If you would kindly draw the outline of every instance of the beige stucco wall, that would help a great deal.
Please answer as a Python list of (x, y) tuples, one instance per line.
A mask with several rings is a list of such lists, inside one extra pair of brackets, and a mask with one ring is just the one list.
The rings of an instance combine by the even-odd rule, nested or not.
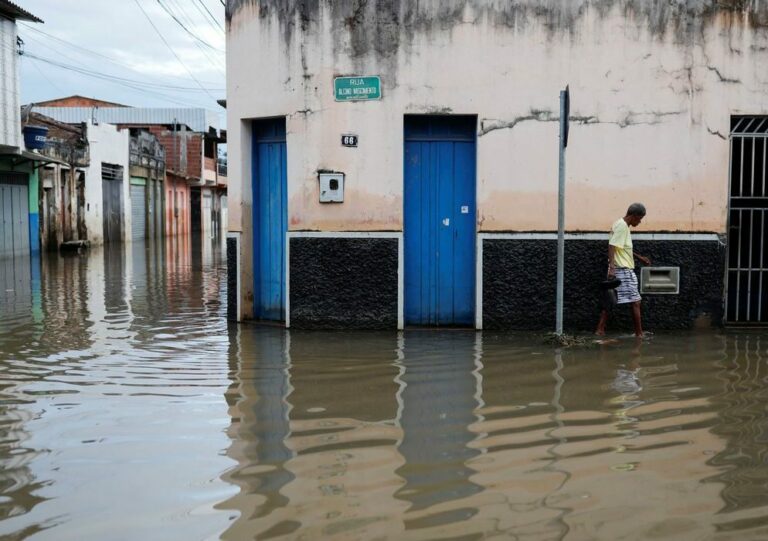
[[(437, 113), (478, 114), (477, 173), (479, 231), (535, 231), (556, 229), (558, 91), (568, 83), (571, 89), (573, 122), (567, 158), (567, 229), (602, 232), (636, 199), (645, 202), (649, 211), (643, 230), (725, 232), (727, 201), (730, 114), (768, 112), (768, 79), (761, 68), (768, 60), (768, 33), (752, 25), (755, 14), (735, 10), (689, 19), (690, 27), (682, 32), (679, 19), (654, 20), (654, 13), (613, 8), (598, 9), (583, 1), (584, 10), (566, 20), (530, 17), (503, 25), (486, 2), (448, 2), (460, 7), (451, 20), (437, 21), (429, 27), (378, 27), (370, 11), (365, 23), (377, 31), (368, 41), (352, 28), (357, 22), (339, 16), (339, 8), (320, 1), (319, 11), (292, 18), (268, 1), (231, 2), (227, 47), (229, 151), (230, 155), (229, 230), (247, 232), (250, 221), (250, 137), (247, 119), (286, 115), (287, 121), (289, 220), (291, 230), (401, 230), (403, 217), (403, 114)], [(381, 75), (384, 98), (378, 102), (338, 103), (333, 98), (333, 77), (343, 75)], [(321, 205), (318, 201), (318, 168), (346, 172), (345, 201), (342, 205)], [(359, 149), (341, 148), (341, 133), (359, 134)]]

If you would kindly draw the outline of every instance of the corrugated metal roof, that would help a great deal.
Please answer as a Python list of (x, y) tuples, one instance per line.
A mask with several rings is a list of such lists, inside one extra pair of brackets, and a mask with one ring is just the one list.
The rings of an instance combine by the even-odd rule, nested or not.
[(219, 126), (219, 118), (217, 113), (200, 108), (145, 108), (123, 107), (41, 107), (33, 106), (33, 111), (65, 123), (78, 123), (92, 120), (98, 123), (115, 124), (135, 124), (139, 125), (170, 124), (174, 123), (187, 125), (192, 130), (196, 132), (208, 132), (211, 127), (218, 132)]
[(0, 13), (9, 17), (15, 20), (19, 19), (42, 23), (43, 21), (14, 3), (7, 0), (0, 0)]

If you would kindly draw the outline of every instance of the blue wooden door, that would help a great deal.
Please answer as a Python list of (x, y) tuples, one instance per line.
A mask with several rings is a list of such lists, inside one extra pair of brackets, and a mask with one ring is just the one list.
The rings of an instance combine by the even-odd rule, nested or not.
[(405, 191), (404, 195), (405, 219), (404, 227), (405, 257), (405, 316), (407, 325), (446, 325), (469, 326), (474, 324), (475, 292), (475, 237), (476, 227), (475, 164), (476, 160), (475, 117), (461, 116), (405, 116)]
[(285, 291), (286, 287), (285, 244), (287, 225), (287, 202), (286, 197), (287, 175), (285, 119), (281, 118), (255, 121), (253, 135), (253, 225), (254, 315), (255, 319), (285, 321)]

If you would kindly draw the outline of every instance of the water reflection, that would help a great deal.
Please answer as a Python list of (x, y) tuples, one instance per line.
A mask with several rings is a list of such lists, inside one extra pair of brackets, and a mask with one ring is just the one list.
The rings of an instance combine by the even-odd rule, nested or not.
[(768, 392), (765, 387), (768, 380), (768, 368), (765, 348), (768, 344), (764, 336), (755, 333), (733, 337), (724, 344), (717, 374), (722, 391), (713, 397), (713, 402), (718, 405), (719, 421), (711, 431), (725, 440), (725, 447), (712, 458), (711, 463), (723, 471), (709, 480), (723, 485), (721, 495), (723, 502), (721, 513), (725, 518), (717, 524), (718, 531), (728, 532), (752, 529), (768, 534), (768, 490), (768, 422), (765, 415), (768, 405)]
[[(434, 534), (448, 532), (439, 527), (468, 519), (477, 513), (477, 509), (467, 503), (467, 498), (482, 491), (482, 487), (471, 480), (471, 476), (477, 472), (466, 463), (481, 452), (467, 445), (478, 437), (469, 428), (479, 420), (475, 410), (481, 406), (482, 386), (480, 374), (480, 334), (464, 332), (409, 332), (404, 336), (401, 380), (403, 387), (400, 396), (402, 407), (398, 423), (404, 432), (398, 448), (406, 463), (395, 472), (406, 480), (405, 485), (397, 492), (397, 497), (410, 503), (405, 519), (407, 528), (431, 528)], [(446, 356), (445, 351), (450, 351), (452, 355)]]
[(225, 276), (221, 246), (193, 237), (177, 237), (162, 243), (135, 244), (128, 249), (95, 250), (87, 256), (16, 261), (0, 265), (0, 483), (0, 537), (12, 539), (420, 539), (500, 537), (525, 539), (768, 538), (766, 425), (768, 417), (766, 333), (756, 332), (660, 335), (645, 343), (623, 338), (591, 349), (554, 350), (529, 336), (471, 332), (339, 333), (286, 331), (278, 327), (230, 326), (224, 320)]
[[(138, 244), (122, 249), (96, 249), (84, 256), (49, 256), (28, 263), (29, 272), (15, 272), (18, 282), (14, 302), (0, 302), (0, 514), (0, 536), (18, 540), (34, 535), (35, 539), (193, 538), (207, 531), (210, 536), (223, 530), (228, 518), (213, 512), (212, 505), (233, 490), (218, 477), (231, 463), (218, 452), (227, 445), (225, 434), (208, 429), (227, 416), (220, 397), (229, 381), (220, 360), (226, 358), (226, 327), (221, 318), (224, 273), (214, 252), (197, 268), (183, 267), (183, 279), (165, 260), (175, 252), (161, 244)], [(165, 309), (165, 300), (173, 298), (174, 310)], [(5, 265), (0, 267), (3, 281), (8, 279)], [(32, 310), (18, 309), (26, 303)]]

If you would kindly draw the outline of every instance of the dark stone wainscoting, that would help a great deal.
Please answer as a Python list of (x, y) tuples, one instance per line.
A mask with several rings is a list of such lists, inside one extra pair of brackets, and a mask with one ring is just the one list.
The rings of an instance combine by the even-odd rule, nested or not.
[[(488, 329), (535, 330), (553, 330), (555, 325), (556, 269), (557, 240), (513, 239), (486, 239), (483, 245), (483, 326)], [(653, 266), (680, 266), (680, 295), (644, 295), (642, 305), (645, 328), (649, 330), (685, 329), (704, 324), (721, 325), (722, 317), (725, 248), (719, 241), (695, 240), (634, 240), (635, 251), (651, 258)], [(593, 331), (601, 310), (598, 284), (604, 276), (607, 266), (607, 241), (589, 240), (566, 240), (565, 260), (564, 327), (571, 331)], [(628, 307), (619, 306), (615, 309), (609, 324), (609, 331), (632, 331), (631, 318)]]
[(396, 329), (398, 321), (398, 238), (319, 237), (292, 237), (289, 242), (290, 287), (290, 324), (292, 328), (337, 329)]
[(237, 268), (237, 262), (238, 240), (229, 236), (226, 240), (227, 281), (227, 319), (231, 321), (236, 321), (238, 317), (237, 310), (237, 286), (238, 274), (241, 270)]

